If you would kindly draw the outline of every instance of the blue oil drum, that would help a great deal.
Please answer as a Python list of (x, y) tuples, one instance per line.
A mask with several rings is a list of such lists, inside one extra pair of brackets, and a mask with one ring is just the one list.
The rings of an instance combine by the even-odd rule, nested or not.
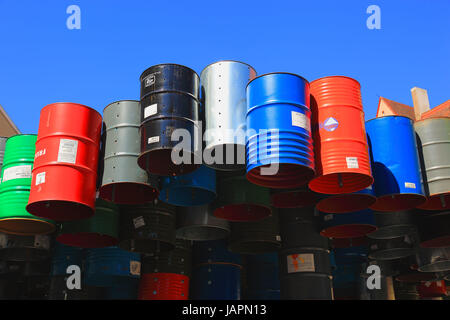
[(119, 286), (108, 287), (104, 288), (104, 300), (136, 300), (138, 297), (138, 290), (139, 280), (135, 279), (131, 279), (127, 282)]
[(328, 238), (334, 238), (338, 239), (347, 238), (357, 238), (362, 237), (376, 230), (377, 228), (373, 211), (369, 209), (360, 211), (348, 213), (330, 214), (319, 212), (322, 221), (322, 225), (320, 234)]
[[(254, 78), (247, 86), (247, 114), (246, 161), (247, 179), (254, 184), (275, 189), (296, 188), (307, 184), (314, 176), (314, 166), (313, 143), (311, 132), (311, 120), (309, 82), (298, 75), (287, 73), (271, 73)], [(277, 169), (273, 171), (275, 163), (279, 165)], [(266, 168), (271, 164), (273, 168)]]
[(64, 245), (56, 241), (53, 251), (51, 271), (51, 275), (54, 276), (63, 275), (67, 275), (67, 267), (73, 265), (78, 265), (81, 269), (84, 255), (83, 249), (75, 247), (69, 246)]
[(265, 254), (247, 255), (245, 260), (246, 260), (245, 268), (246, 272), (246, 283), (245, 298), (249, 300), (280, 300), (279, 260), (278, 262), (278, 253), (267, 253)]
[(161, 190), (159, 195), (159, 199), (164, 202), (173, 205), (187, 207), (205, 205), (211, 203), (216, 197), (216, 175), (215, 170), (202, 165), (196, 170), (190, 173), (181, 176), (163, 177), (161, 179)]
[(368, 253), (368, 246), (354, 246), (356, 247), (338, 248), (334, 248), (334, 255), (337, 265), (352, 264), (360, 264), (366, 262)]
[(223, 263), (234, 264), (242, 267), (242, 260), (241, 255), (228, 251), (227, 245), (227, 241), (223, 239), (219, 240), (205, 241), (198, 241), (194, 242), (193, 247), (193, 266), (210, 263)]
[(126, 285), (131, 279), (139, 279), (141, 266), (140, 263), (140, 254), (130, 252), (120, 249), (117, 247), (108, 247), (104, 248), (87, 249), (86, 262), (85, 285), (100, 287), (109, 287), (113, 284), (116, 286)]
[(196, 267), (193, 271), (190, 283), (190, 299), (195, 300), (241, 300), (241, 267), (233, 264), (222, 264), (208, 264)]
[(373, 186), (378, 201), (371, 208), (378, 211), (398, 211), (412, 209), (426, 202), (421, 181), (419, 156), (414, 128), (412, 120), (406, 117), (398, 116), (387, 116), (370, 120), (366, 122), (366, 129), (372, 162), (372, 170), (375, 181)]
[(332, 271), (333, 279), (333, 288), (343, 288), (351, 286), (352, 284), (356, 284), (360, 282), (361, 264), (344, 264), (342, 265), (338, 265), (336, 269)]

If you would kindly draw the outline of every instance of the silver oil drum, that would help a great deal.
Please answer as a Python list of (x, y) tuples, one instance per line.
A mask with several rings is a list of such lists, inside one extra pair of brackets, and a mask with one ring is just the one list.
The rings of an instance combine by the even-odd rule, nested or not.
[(182, 207), (178, 208), (176, 222), (177, 220), (177, 237), (183, 239), (197, 241), (217, 240), (228, 237), (230, 230), (230, 225), (227, 220), (216, 218), (212, 213), (212, 209), (210, 205), (202, 205), (204, 206), (186, 207)]
[(9, 138), (5, 137), (0, 137), (0, 172), (3, 164), (3, 162), (4, 155), (6, 140)]
[(140, 153), (140, 142), (141, 138), (139, 129), (141, 120), (141, 110), (139, 101), (133, 101), (128, 100), (113, 102), (105, 108), (103, 113), (104, 129), (103, 135), (104, 151), (104, 157), (102, 181), (100, 189), (100, 198), (120, 204), (139, 204), (153, 201), (158, 195), (156, 178), (147, 174), (145, 170), (141, 169), (137, 164), (137, 160)]
[(416, 122), (414, 126), (417, 136), (421, 166), (423, 183), (428, 199), (423, 208), (430, 210), (440, 210), (450, 208), (450, 118), (431, 118)]
[(245, 148), (246, 114), (247, 110), (246, 99), (246, 86), (249, 81), (256, 77), (256, 72), (254, 68), (247, 64), (235, 61), (220, 61), (207, 66), (201, 73), (201, 98), (205, 112), (205, 133), (204, 138), (205, 142), (204, 159), (206, 165), (218, 170), (236, 171), (245, 168)]

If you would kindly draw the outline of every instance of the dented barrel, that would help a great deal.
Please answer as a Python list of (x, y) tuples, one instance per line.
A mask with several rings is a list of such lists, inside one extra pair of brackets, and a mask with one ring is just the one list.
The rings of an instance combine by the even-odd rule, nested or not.
[(142, 169), (138, 166), (137, 161), (140, 151), (140, 134), (139, 130), (141, 117), (141, 107), (139, 101), (124, 100), (112, 103), (105, 108), (103, 112), (103, 118), (104, 130), (103, 134), (104, 150), (103, 169), (102, 180), (102, 184), (100, 188), (100, 198), (120, 204), (139, 204), (152, 201), (158, 196), (158, 180), (153, 176), (149, 176), (146, 171)]
[(246, 147), (247, 179), (251, 182), (261, 186), (273, 188), (294, 188), (305, 185), (309, 182), (314, 175), (314, 163), (313, 142), (311, 134), (311, 117), (309, 91), (309, 82), (298, 75), (287, 73), (271, 73), (254, 78), (247, 86), (247, 132)]

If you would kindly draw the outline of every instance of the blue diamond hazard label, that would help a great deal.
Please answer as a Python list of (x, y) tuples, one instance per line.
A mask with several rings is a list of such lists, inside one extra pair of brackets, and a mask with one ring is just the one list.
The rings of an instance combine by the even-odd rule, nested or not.
[(326, 119), (323, 126), (326, 131), (330, 131), (331, 132), (337, 129), (337, 128), (339, 124), (337, 120), (332, 117), (328, 117), (330, 118)]

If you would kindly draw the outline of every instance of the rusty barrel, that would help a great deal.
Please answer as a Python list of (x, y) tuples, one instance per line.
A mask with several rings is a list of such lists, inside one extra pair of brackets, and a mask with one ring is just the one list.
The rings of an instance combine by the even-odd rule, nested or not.
[(371, 208), (378, 211), (395, 211), (412, 209), (424, 203), (426, 199), (424, 195), (420, 175), (420, 168), (419, 155), (412, 120), (406, 117), (400, 116), (385, 116), (387, 117), (376, 118), (366, 122), (367, 133), (370, 147), (372, 162), (372, 167), (375, 180), (374, 185), (374, 190), (377, 197), (377, 202)]
[(100, 114), (93, 109), (83, 105), (72, 103), (56, 103), (46, 106), (41, 110), (35, 157), (29, 201), (26, 210), (37, 216), (52, 219), (58, 221), (66, 221), (82, 219), (92, 216), (95, 210), (96, 186), (102, 119)]
[(30, 195), (32, 170), (34, 161), (35, 151), (36, 135), (16, 135), (8, 139), (6, 144), (2, 170), (2, 180), (0, 186), (0, 232), (19, 235), (28, 236), (39, 234), (47, 234), (52, 233), (55, 229), (55, 223), (51, 220), (35, 216), (31, 214), (25, 209)]
[(313, 113), (313, 118), (312, 122), (316, 164), (316, 177), (309, 183), (309, 187), (314, 191), (326, 194), (339, 194), (356, 192), (372, 185), (373, 180), (364, 122), (364, 114), (361, 96), (360, 84), (354, 79), (342, 76), (333, 76), (317, 79), (311, 83), (311, 109)]
[(450, 209), (450, 118), (432, 118), (415, 122), (414, 127), (416, 134), (419, 151), (419, 157), (421, 161), (421, 167), (423, 186), (428, 199), (426, 203), (420, 207), (428, 210), (439, 210)]
[(314, 163), (313, 142), (311, 134), (311, 118), (309, 90), (309, 82), (298, 75), (287, 73), (271, 73), (254, 78), (247, 86), (247, 106), (246, 171), (246, 176), (249, 181), (258, 185), (271, 188), (296, 188), (307, 184), (314, 175)]
[[(137, 162), (141, 168), (152, 174), (166, 176), (186, 174), (193, 171), (202, 163), (200, 134), (198, 121), (201, 120), (199, 96), (199, 77), (196, 72), (187, 67), (175, 64), (159, 64), (151, 67), (144, 71), (140, 77), (141, 87), (141, 151)], [(173, 161), (172, 153), (179, 155), (180, 159)]]
[(102, 141), (104, 144), (104, 158), (99, 161), (103, 161), (102, 184), (100, 188), (100, 198), (120, 204), (139, 204), (153, 201), (158, 195), (158, 182), (156, 177), (148, 175), (146, 171), (142, 169), (138, 166), (137, 161), (140, 151), (140, 105), (139, 101), (124, 100), (112, 103), (105, 108), (103, 112), (103, 122), (104, 128)]
[(242, 62), (225, 60), (213, 63), (207, 66), (201, 73), (201, 91), (202, 95), (201, 99), (205, 110), (205, 141), (204, 160), (207, 165), (218, 170), (229, 170), (233, 171), (240, 170), (245, 168), (245, 145), (246, 123), (246, 84), (257, 76), (254, 68), (247, 64)]

